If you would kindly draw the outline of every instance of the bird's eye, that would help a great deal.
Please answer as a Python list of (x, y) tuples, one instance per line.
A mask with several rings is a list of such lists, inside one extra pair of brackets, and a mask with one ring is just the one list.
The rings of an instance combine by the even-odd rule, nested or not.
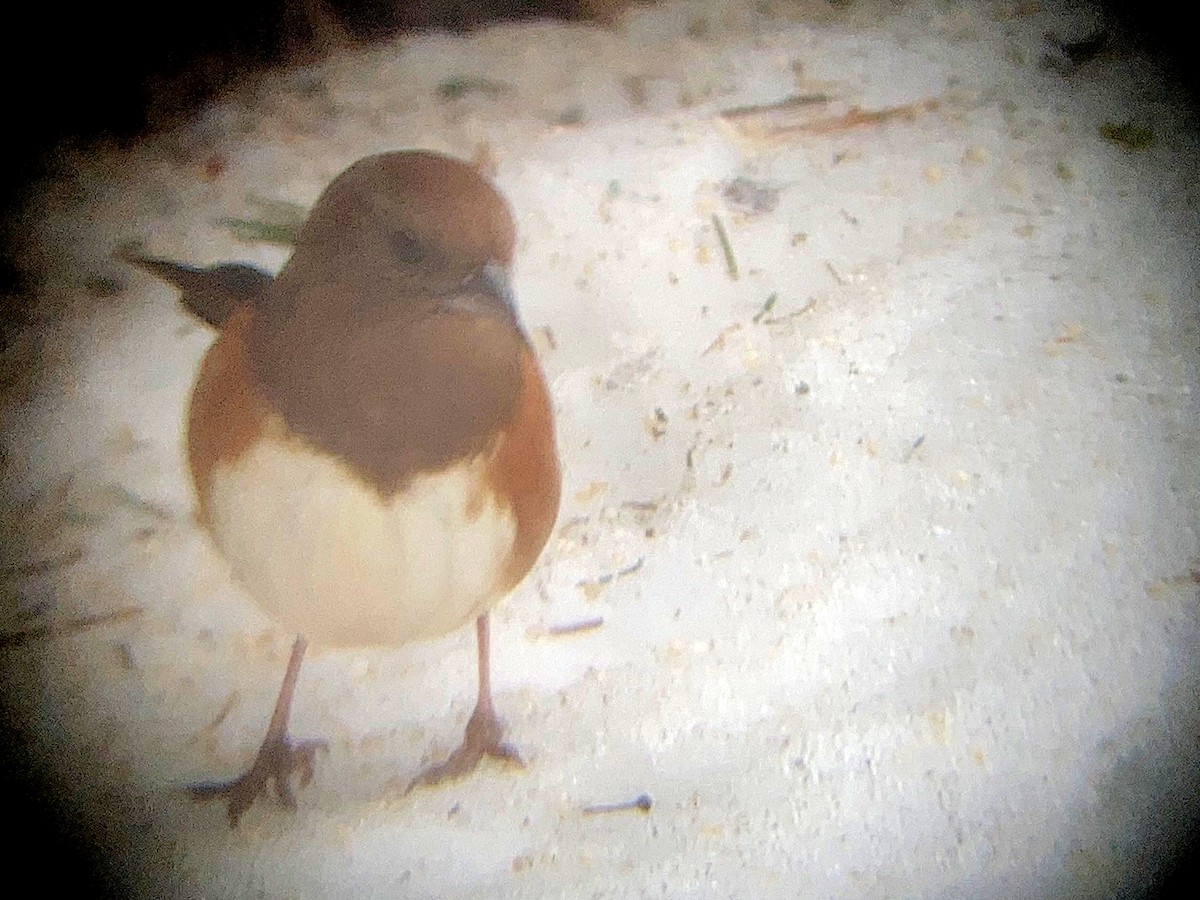
[(427, 255), (426, 250), (419, 239), (410, 231), (406, 229), (401, 229), (390, 232), (388, 236), (392, 251), (397, 261), (406, 265), (415, 265), (424, 261)]

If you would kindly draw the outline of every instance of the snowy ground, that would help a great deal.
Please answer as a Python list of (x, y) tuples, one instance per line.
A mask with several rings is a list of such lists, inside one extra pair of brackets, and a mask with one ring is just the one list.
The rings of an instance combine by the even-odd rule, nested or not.
[[(37, 715), (45, 755), (112, 854), (149, 895), (301, 897), (843, 896), (1104, 897), (1144, 882), (1195, 805), (1198, 623), (1197, 124), (1147, 61), (1120, 44), (1076, 69), (1043, 65), (1046, 31), (1086, 38), (1097, 15), (1018, 4), (787, 3), (780, 0), (635, 8), (615, 29), (541, 24), (407, 40), (271, 80), (253, 101), (227, 102), (133, 153), (71, 161), (72, 176), (47, 189), (41, 230), (29, 239), (50, 269), (41, 346), (19, 344), (4, 362), (4, 610), (7, 689)], [(417, 146), (488, 160), (522, 227), (514, 282), (553, 388), (566, 483), (559, 526), (537, 570), (494, 615), (496, 701), (531, 765), (523, 772), (488, 765), (466, 780), (403, 796), (408, 778), (455, 746), (475, 695), (471, 630), (396, 652), (312, 652), (299, 682), (293, 729), (331, 744), (294, 814), (260, 802), (231, 833), (219, 807), (192, 804), (181, 787), (247, 766), (264, 728), (291, 641), (244, 597), (194, 521), (180, 444), (185, 401), (210, 334), (173, 305), (172, 292), (111, 260), (122, 240), (198, 264), (239, 258), (278, 268), (286, 251), (238, 242), (220, 218), (259, 215), (256, 197), (308, 205), (339, 170), (369, 152)], [(584, 806), (645, 795), (653, 808), (586, 815)], [(599, 617), (600, 628), (556, 636), (552, 628)]]

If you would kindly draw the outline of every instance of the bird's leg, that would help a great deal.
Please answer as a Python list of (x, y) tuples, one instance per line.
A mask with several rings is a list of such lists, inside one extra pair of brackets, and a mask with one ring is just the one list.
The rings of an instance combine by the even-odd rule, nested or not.
[(420, 785), (435, 784), (447, 779), (458, 778), (471, 772), (485, 756), (501, 759), (524, 768), (524, 763), (517, 749), (503, 740), (504, 725), (495, 712), (492, 702), (490, 686), (490, 658), (489, 619), (486, 613), (477, 618), (478, 686), (478, 700), (467, 725), (462, 743), (445, 762), (430, 767), (417, 776), (409, 785), (408, 792)]
[(288, 735), (287, 727), (294, 690), (307, 644), (303, 636), (298, 636), (293, 645), (288, 665), (267, 732), (252, 767), (238, 778), (227, 782), (202, 783), (190, 786), (189, 791), (197, 800), (224, 799), (228, 800), (228, 816), (231, 827), (235, 827), (241, 816), (266, 789), (272, 781), (276, 794), (284, 807), (295, 808), (295, 799), (290, 783), (291, 774), (299, 771), (301, 787), (306, 785), (312, 780), (316, 751), (327, 747), (321, 740), (295, 741)]

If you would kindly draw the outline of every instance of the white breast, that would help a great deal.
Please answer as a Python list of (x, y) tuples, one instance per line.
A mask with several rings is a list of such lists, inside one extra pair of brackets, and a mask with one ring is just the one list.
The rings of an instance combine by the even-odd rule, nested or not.
[(480, 487), (484, 457), (430, 475), (418, 476), (403, 493), (386, 501), (372, 488), (353, 477), (342, 463), (273, 430), (276, 437), (261, 441), (234, 464), (220, 467), (213, 473), (210, 520), (213, 536), (250, 596), (282, 625), (316, 643), (335, 646), (395, 645), (445, 634), (476, 617), (496, 601), (502, 570), (515, 541), (516, 525), (511, 512)]

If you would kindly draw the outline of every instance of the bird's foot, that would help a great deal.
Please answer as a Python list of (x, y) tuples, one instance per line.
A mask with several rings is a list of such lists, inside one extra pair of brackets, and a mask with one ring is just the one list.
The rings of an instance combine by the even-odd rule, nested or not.
[(297, 803), (289, 780), (294, 773), (299, 772), (301, 787), (307, 786), (313, 776), (317, 750), (327, 751), (328, 745), (322, 740), (293, 741), (285, 732), (276, 735), (268, 734), (251, 768), (240, 777), (230, 781), (203, 783), (190, 786), (189, 790), (195, 800), (225, 799), (229, 803), (227, 812), (231, 828), (236, 826), (242, 814), (247, 811), (256, 799), (267, 792), (268, 784), (273, 783), (276, 796), (283, 806), (293, 810)]
[(502, 741), (504, 724), (490, 707), (482, 708), (477, 706), (466, 727), (463, 741), (446, 761), (429, 767), (412, 780), (405, 793), (419, 786), (436, 784), (446, 780), (459, 778), (473, 771), (485, 756), (505, 761), (523, 769), (525, 765), (518, 750), (512, 744)]

